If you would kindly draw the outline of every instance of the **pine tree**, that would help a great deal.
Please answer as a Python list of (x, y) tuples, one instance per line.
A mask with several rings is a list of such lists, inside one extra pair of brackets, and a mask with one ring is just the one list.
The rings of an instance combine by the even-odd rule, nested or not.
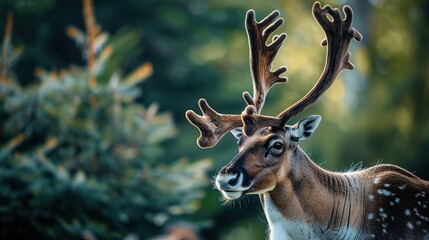
[(184, 159), (171, 163), (162, 163), (163, 150), (160, 143), (174, 136), (175, 129), (171, 116), (165, 113), (158, 113), (156, 103), (145, 107), (135, 102), (141, 94), (140, 84), (152, 74), (152, 65), (146, 62), (129, 74), (122, 75), (119, 69), (122, 62), (115, 57), (122, 47), (133, 50), (124, 44), (139, 36), (132, 31), (123, 31), (112, 37), (100, 30), (94, 19), (91, 0), (84, 0), (85, 32), (70, 26), (66, 31), (82, 49), (83, 55), (87, 62), (87, 66), (72, 66), (67, 69), (51, 70), (37, 69), (36, 74), (41, 82), (22, 87), (14, 77), (11, 70), (23, 48), (13, 48), (11, 43), (12, 15), (8, 17), (0, 67), (0, 239), (120, 239), (132, 232), (143, 238), (153, 235), (156, 229), (181, 216), (195, 212), (203, 195), (202, 188), (207, 185), (206, 172), (210, 165), (209, 161), (203, 160), (192, 163)]

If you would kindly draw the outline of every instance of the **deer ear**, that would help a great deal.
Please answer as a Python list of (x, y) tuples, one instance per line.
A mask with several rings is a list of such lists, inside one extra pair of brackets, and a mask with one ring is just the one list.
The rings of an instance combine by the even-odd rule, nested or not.
[(236, 128), (232, 130), (231, 131), (231, 132), (237, 140), (240, 140), (243, 134), (243, 131), (241, 127), (240, 128)]
[(321, 116), (317, 115), (312, 115), (291, 126), (292, 127), (287, 127), (287, 130), (289, 133), (291, 140), (298, 142), (299, 141), (307, 139), (312, 135), (318, 126), (321, 121)]

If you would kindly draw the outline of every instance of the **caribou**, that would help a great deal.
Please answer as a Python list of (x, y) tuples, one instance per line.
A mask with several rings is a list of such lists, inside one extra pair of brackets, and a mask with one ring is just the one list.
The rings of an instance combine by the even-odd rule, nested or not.
[(284, 21), (276, 10), (259, 22), (255, 20), (255, 13), (252, 9), (247, 12), (245, 21), (250, 51), (250, 66), (253, 83), (253, 97), (247, 92), (242, 93), (246, 106), (242, 114), (221, 114), (212, 109), (204, 98), (199, 100), (200, 116), (190, 109), (185, 114), (190, 123), (197, 127), (201, 133), (196, 143), (202, 148), (213, 147), (226, 133), (231, 132), (238, 140), (238, 154), (216, 175), (215, 186), (226, 199), (235, 200), (246, 194), (255, 194), (259, 196), (270, 229), (270, 239), (429, 239), (429, 182), (423, 180), (403, 168), (388, 164), (380, 164), (364, 169), (348, 172), (333, 172), (326, 170), (315, 164), (299, 146), (299, 142), (308, 139), (315, 131), (321, 120), (321, 116), (315, 115), (307, 117), (293, 125), (287, 125), (290, 120), (311, 106), (326, 92), (343, 69), (354, 70), (354, 66), (350, 61), (349, 45), (353, 39), (360, 41), (363, 36), (352, 26), (353, 12), (349, 6), (343, 6), (344, 18), (339, 10), (328, 5), (322, 8), (319, 2), (315, 2), (312, 9), (313, 15), (327, 37), (321, 41), (322, 46), (327, 46), (326, 63), (320, 78), (307, 94), (276, 116), (261, 115), (266, 95), (273, 85), (287, 81), (286, 77), (280, 76), (287, 70), (285, 66), (272, 71), (272, 63), (287, 36), (285, 33), (273, 36), (269, 43), (269, 37)]

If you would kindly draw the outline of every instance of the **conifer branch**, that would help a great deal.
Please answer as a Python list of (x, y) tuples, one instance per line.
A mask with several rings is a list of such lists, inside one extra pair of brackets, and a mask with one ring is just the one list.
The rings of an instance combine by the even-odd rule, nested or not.
[(87, 54), (88, 60), (87, 65), (88, 63), (89, 79), (89, 83), (88, 83), (90, 88), (93, 89), (97, 86), (97, 81), (94, 72), (95, 67), (96, 63), (96, 56), (94, 44), (97, 33), (97, 27), (94, 19), (93, 4), (92, 0), (83, 0), (83, 12), (87, 34)]
[(2, 58), (0, 72), (0, 82), (5, 83), (9, 82), (8, 81), (7, 77), (8, 61), (8, 50), (10, 46), (13, 24), (13, 15), (11, 11), (9, 11), (7, 17), (3, 42), (2, 49)]

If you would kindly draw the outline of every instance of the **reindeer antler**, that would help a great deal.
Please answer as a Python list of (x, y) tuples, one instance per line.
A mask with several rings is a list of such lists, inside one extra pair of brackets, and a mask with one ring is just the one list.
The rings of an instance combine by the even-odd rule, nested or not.
[(215, 146), (220, 139), (228, 132), (236, 128), (241, 127), (242, 123), (239, 115), (226, 115), (218, 113), (210, 107), (205, 99), (200, 99), (198, 103), (201, 110), (203, 114), (202, 116), (198, 115), (192, 110), (188, 110), (186, 113), (186, 117), (194, 126), (198, 128), (200, 132), (200, 136), (197, 141), (198, 146), (202, 148), (209, 148)]
[[(281, 125), (285, 125), (289, 120), (303, 111), (316, 102), (319, 97), (331, 86), (339, 72), (344, 69), (354, 70), (354, 65), (349, 61), (350, 55), (349, 48), (352, 38), (358, 41), (362, 40), (362, 36), (357, 30), (352, 27), (353, 13), (352, 9), (347, 5), (342, 8), (346, 16), (342, 20), (340, 10), (332, 8), (328, 5), (321, 9), (320, 3), (316, 2), (313, 6), (313, 15), (324, 31), (327, 37), (322, 40), (321, 44), (328, 47), (327, 57), (325, 67), (318, 81), (312, 89), (302, 98), (277, 116), (281, 121)], [(328, 14), (334, 19), (332, 21), (328, 19), (327, 14)]]
[[(321, 75), (318, 81), (315, 85), (305, 96), (282, 112), (275, 118), (273, 117), (260, 115), (249, 105), (242, 114), (243, 124), (244, 131), (246, 135), (253, 135), (259, 128), (266, 127), (283, 128), (289, 120), (303, 111), (316, 102), (319, 97), (331, 86), (339, 72), (344, 69), (348, 69), (352, 70), (354, 66), (349, 60), (350, 56), (349, 47), (352, 39), (359, 41), (362, 39), (362, 35), (355, 29), (351, 27), (353, 16), (353, 10), (348, 6), (344, 6), (344, 11), (346, 15), (344, 21), (341, 17), (341, 12), (337, 9), (333, 9), (328, 5), (322, 9), (318, 1), (313, 6), (313, 15), (321, 26), (327, 37), (321, 42), (323, 46), (328, 46), (327, 58), (324, 70)], [(331, 15), (333, 22), (328, 19), (327, 14)]]
[[(279, 76), (286, 71), (286, 67), (281, 67), (271, 72), (272, 63), (287, 35), (283, 33), (278, 36), (274, 36), (271, 45), (265, 45), (269, 35), (277, 29), (283, 22), (282, 18), (277, 19), (279, 12), (274, 11), (260, 22), (256, 22), (253, 9), (248, 11), (246, 17), (246, 22), (250, 51), (250, 62), (254, 94), (253, 99), (247, 91), (242, 94), (247, 106), (241, 115), (222, 115), (211, 109), (205, 100), (201, 99), (198, 103), (204, 116), (199, 116), (190, 110), (186, 112), (186, 118), (201, 131), (197, 142), (200, 147), (212, 147), (228, 132), (243, 125), (243, 132), (248, 136), (252, 135), (259, 129), (264, 127), (283, 128), (289, 120), (309, 107), (331, 86), (339, 72), (344, 69), (353, 69), (354, 67), (349, 60), (350, 56), (349, 47), (352, 39), (359, 41), (363, 38), (360, 33), (352, 27), (353, 12), (349, 6), (345, 6), (343, 10), (346, 15), (342, 20), (339, 9), (333, 9), (328, 5), (322, 8), (317, 1), (313, 6), (313, 14), (325, 33), (327, 38), (322, 41), (322, 45), (328, 47), (325, 67), (319, 79), (313, 88), (303, 97), (276, 117), (260, 115), (266, 95), (271, 87), (276, 83), (287, 81), (285, 77)], [(327, 13), (331, 16), (333, 20), (328, 20)]]
[(287, 81), (287, 77), (279, 77), (283, 73), (288, 69), (284, 66), (279, 68), (273, 72), (271, 71), (272, 63), (283, 43), (286, 37), (285, 33), (274, 36), (271, 44), (267, 45), (266, 43), (270, 35), (284, 23), (283, 18), (278, 18), (280, 14), (278, 11), (274, 11), (261, 21), (256, 23), (255, 14), (254, 10), (249, 10), (246, 15), (246, 19), (245, 21), (248, 38), (250, 54), (249, 60), (250, 64), (251, 73), (253, 81), (253, 88), (254, 96), (252, 101), (248, 92), (244, 92), (243, 96), (248, 105), (252, 105), (256, 107), (256, 112), (260, 113), (263, 107), (264, 101), (267, 94), (270, 89), (274, 84)]
[[(286, 77), (279, 77), (283, 73), (288, 69), (282, 66), (273, 72), (271, 70), (272, 62), (277, 54), (286, 37), (285, 33), (274, 36), (271, 44), (267, 45), (266, 43), (270, 34), (278, 29), (283, 22), (283, 18), (278, 18), (280, 14), (278, 11), (274, 11), (260, 22), (256, 22), (254, 10), (248, 10), (245, 21), (248, 38), (250, 53), (250, 63), (253, 86), (254, 97), (252, 98), (248, 92), (243, 92), (243, 97), (247, 104), (247, 110), (241, 115), (246, 118), (246, 112), (259, 113), (262, 109), (264, 103), (265, 97), (269, 90), (275, 83), (288, 81)], [(242, 126), (244, 121), (240, 115), (229, 115), (219, 114), (210, 107), (205, 99), (200, 99), (199, 105), (203, 115), (201, 116), (190, 110), (186, 112), (187, 119), (195, 126), (199, 129), (200, 133), (197, 143), (201, 148), (207, 148), (212, 147), (228, 132), (234, 129)], [(258, 125), (257, 121), (253, 124), (244, 124), (248, 126)], [(249, 132), (245, 130), (245, 135)]]

